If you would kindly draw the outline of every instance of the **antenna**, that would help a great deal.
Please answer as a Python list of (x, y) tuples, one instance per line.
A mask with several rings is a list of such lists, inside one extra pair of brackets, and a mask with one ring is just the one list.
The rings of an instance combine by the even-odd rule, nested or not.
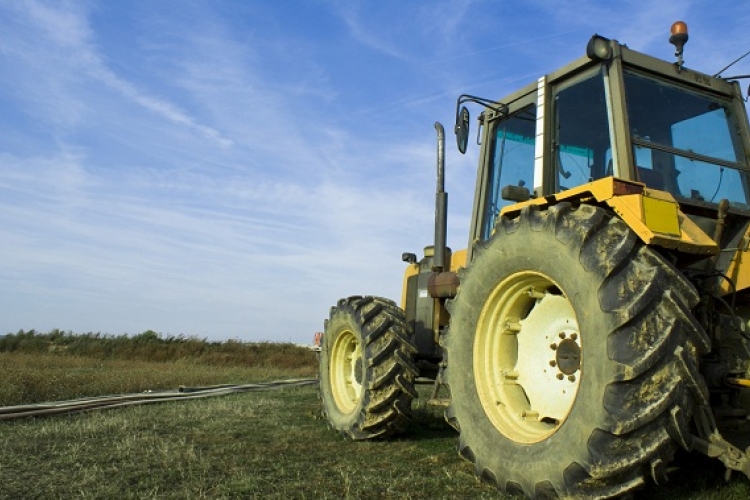
[[(713, 75), (714, 77), (718, 77), (726, 70), (747, 56), (750, 55), (750, 51), (746, 52), (746, 53), (739, 57), (723, 68), (720, 71)], [(746, 77), (748, 75), (742, 75)], [(740, 77), (734, 77), (735, 79)]]

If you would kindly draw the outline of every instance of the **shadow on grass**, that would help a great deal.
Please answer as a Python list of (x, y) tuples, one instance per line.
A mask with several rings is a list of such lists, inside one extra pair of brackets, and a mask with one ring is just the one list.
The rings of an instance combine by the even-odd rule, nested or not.
[[(747, 500), (750, 496), (750, 480), (737, 471), (733, 473), (729, 481), (725, 480), (725, 466), (718, 460), (709, 458), (697, 453), (679, 452), (669, 467), (668, 472), (669, 481), (663, 485), (656, 485), (648, 478), (645, 487), (637, 491), (635, 497), (640, 500), (680, 500), (689, 499), (714, 500)], [(398, 440), (408, 442), (421, 442), (420, 447), (433, 440), (435, 446), (445, 447), (447, 442), (453, 444), (459, 434), (443, 419), (444, 408), (426, 405), (425, 400), (421, 399), (414, 403), (411, 422), (405, 434)]]
[(402, 439), (409, 441), (413, 441), (456, 438), (458, 434), (444, 419), (444, 407), (430, 406), (420, 400), (413, 405), (412, 414), (412, 419)]
[(719, 460), (706, 457), (697, 453), (690, 453), (680, 452), (676, 456), (674, 461), (670, 464), (667, 484), (660, 486), (649, 483), (647, 487), (639, 491), (637, 498), (647, 500), (687, 499), (691, 498), (712, 499), (745, 499), (750, 497), (750, 481), (738, 472), (732, 473), (729, 482), (725, 478), (725, 467)]

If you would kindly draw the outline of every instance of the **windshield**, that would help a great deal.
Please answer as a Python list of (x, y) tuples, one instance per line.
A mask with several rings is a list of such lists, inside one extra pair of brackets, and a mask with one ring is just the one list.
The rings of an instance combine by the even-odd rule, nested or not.
[(748, 200), (748, 173), (738, 159), (739, 139), (731, 110), (730, 101), (691, 91), (628, 71), (625, 75), (626, 96), (633, 152), (638, 178), (650, 187), (668, 191), (678, 198), (701, 202), (716, 203), (725, 198), (736, 208), (749, 209)]
[(494, 130), (492, 160), (489, 171), (487, 199), (483, 216), (482, 235), (483, 240), (489, 238), (495, 223), (495, 219), (501, 208), (515, 202), (501, 199), (501, 191), (503, 186), (510, 185), (525, 187), (533, 190), (533, 174), (535, 145), (536, 106), (532, 104), (496, 123)]

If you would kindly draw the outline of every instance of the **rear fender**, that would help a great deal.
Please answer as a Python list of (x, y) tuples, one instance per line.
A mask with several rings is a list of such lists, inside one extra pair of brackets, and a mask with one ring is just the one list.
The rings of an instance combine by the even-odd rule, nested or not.
[(719, 253), (719, 245), (680, 210), (679, 204), (670, 193), (649, 188), (641, 183), (608, 177), (552, 195), (505, 207), (499, 214), (513, 217), (519, 213), (523, 207), (531, 205), (546, 207), (565, 201), (577, 203), (589, 203), (609, 206), (635, 233), (646, 244), (698, 256), (711, 256)]

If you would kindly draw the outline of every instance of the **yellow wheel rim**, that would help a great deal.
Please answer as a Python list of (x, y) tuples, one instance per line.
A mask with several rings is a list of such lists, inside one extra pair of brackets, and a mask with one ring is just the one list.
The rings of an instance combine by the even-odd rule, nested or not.
[(333, 395), (336, 404), (342, 413), (351, 413), (358, 405), (362, 394), (361, 375), (362, 371), (361, 364), (361, 348), (356, 336), (351, 330), (343, 330), (336, 338), (330, 352), (329, 376)]
[(570, 413), (580, 385), (583, 364), (580, 333), (574, 309), (570, 301), (552, 279), (540, 273), (525, 271), (509, 276), (492, 291), (480, 314), (473, 348), (475, 381), (479, 397), (486, 414), (498, 431), (511, 440), (521, 443), (535, 443), (548, 438), (560, 428)]

